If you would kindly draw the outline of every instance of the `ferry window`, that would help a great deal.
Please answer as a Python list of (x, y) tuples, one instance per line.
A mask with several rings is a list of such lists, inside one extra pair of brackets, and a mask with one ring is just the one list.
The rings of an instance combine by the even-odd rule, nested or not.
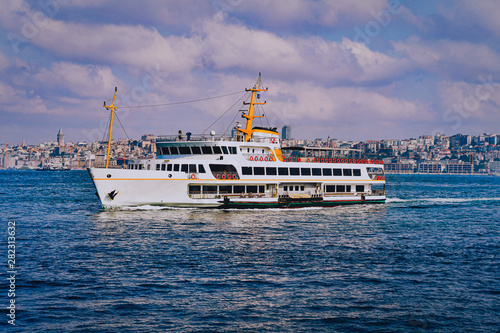
[(345, 192), (346, 188), (345, 190), (345, 185), (337, 185), (337, 192)]
[(189, 173), (196, 173), (197, 171), (196, 164), (189, 164)]
[(335, 189), (336, 189), (335, 185), (326, 185), (325, 187), (325, 191), (328, 192), (336, 192)]
[(218, 146), (213, 146), (214, 154), (222, 154), (221, 148)]
[(203, 193), (206, 194), (216, 194), (217, 192), (217, 186), (203, 186)]
[(221, 147), (224, 154), (229, 154), (228, 150), (226, 146), (223, 146)]
[(237, 150), (236, 147), (229, 147), (230, 149), (230, 153), (233, 154), (237, 154)]
[(364, 192), (364, 185), (356, 185), (356, 192)]
[(264, 172), (264, 167), (254, 167), (254, 175), (262, 175), (266, 174)]
[(189, 147), (187, 147), (181, 146), (183, 147), (179, 147), (180, 154), (182, 155), (186, 155), (191, 154), (191, 151)]
[(353, 169), (353, 176), (361, 176), (361, 170), (359, 169)]
[(290, 168), (290, 175), (300, 175), (300, 171), (299, 168)]
[(333, 169), (333, 175), (336, 176), (342, 176), (342, 169)]
[(312, 175), (316, 176), (320, 176), (322, 175), (322, 171), (321, 168), (312, 168)]
[(301, 186), (301, 191), (304, 191), (304, 186)]
[(193, 154), (197, 154), (200, 155), (201, 153), (201, 148), (197, 146), (195, 146), (191, 147), (191, 149)]
[(310, 176), (311, 174), (311, 169), (309, 168), (301, 168), (301, 175), (304, 176)]
[(140, 164), (139, 166), (139, 170), (142, 170), (143, 168), (143, 164)]
[(244, 193), (245, 191), (245, 186), (240, 185), (236, 185), (235, 187), (234, 185), (234, 189), (233, 193)]
[(251, 177), (252, 173), (252, 167), (241, 167), (241, 173), (244, 175), (250, 175)]
[(347, 192), (351, 192), (351, 185), (346, 185), (346, 187), (345, 191)]
[(200, 194), (201, 192), (201, 186), (197, 185), (190, 185), (189, 188), (189, 193), (192, 194)]
[(284, 186), (283, 189), (284, 191), (288, 191), (288, 186)]
[(252, 167), (242, 167), (242, 175), (252, 175)]
[(323, 176), (332, 176), (332, 170), (328, 168), (329, 169), (325, 168), (323, 170)]
[(255, 153), (255, 149), (252, 149), (252, 153)]
[(266, 153), (265, 152), (263, 148), (262, 150), (262, 154)]
[(172, 171), (172, 164), (168, 164), (167, 167), (167, 171)]
[(202, 147), (201, 147), (203, 154), (213, 154), (212, 149), (212, 147), (210, 146), (204, 146)]
[(236, 169), (233, 165), (225, 164), (210, 164), (209, 166), (212, 173), (225, 173), (223, 172), (230, 173), (237, 173)]
[(282, 175), (287, 176), (288, 174), (288, 168), (283, 167), (279, 167), (278, 170), (278, 174), (284, 176)]
[(164, 155), (168, 155), (170, 154), (169, 149), (168, 147), (162, 147), (161, 149), (161, 153)]
[(198, 168), (199, 173), (206, 173), (204, 166), (201, 164), (200, 165), (199, 163)]
[(277, 175), (277, 169), (274, 167), (266, 167), (266, 175)]
[(170, 147), (170, 154), (173, 155), (178, 155), (179, 153), (178, 147)]
[(156, 164), (156, 170), (159, 171), (160, 169), (160, 164)]
[(352, 169), (343, 169), (343, 175), (346, 176), (352, 176)]
[(186, 164), (182, 164), (181, 167), (181, 172), (186, 172), (187, 174), (188, 170), (188, 165)]
[(179, 171), (179, 164), (174, 164), (174, 170), (172, 171), (176, 172), (174, 171)]
[(219, 186), (219, 194), (231, 194), (232, 192), (232, 186)]
[(259, 193), (265, 193), (265, 186), (261, 185), (259, 187)]
[(257, 186), (249, 185), (247, 187), (247, 193), (258, 193), (258, 189), (257, 189), (258, 187)]
[(249, 147), (248, 149), (247, 147), (247, 153), (251, 152), (250, 151)]
[(166, 164), (162, 164), (161, 166), (161, 170), (164, 171), (166, 170)]
[(295, 191), (299, 191), (299, 186), (295, 186)]

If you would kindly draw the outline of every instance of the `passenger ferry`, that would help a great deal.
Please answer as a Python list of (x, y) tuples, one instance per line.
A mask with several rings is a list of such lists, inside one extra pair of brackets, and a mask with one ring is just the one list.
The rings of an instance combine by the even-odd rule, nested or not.
[(337, 150), (331, 149), (299, 147), (282, 147), (279, 134), (275, 128), (253, 126), (253, 120), (261, 116), (254, 115), (256, 105), (267, 104), (258, 102), (261, 93), (269, 90), (262, 88), (260, 75), (255, 87), (246, 90), (250, 93), (250, 101), (242, 116), (247, 122), (243, 129), (237, 121), (237, 135), (234, 139), (218, 136), (212, 131), (209, 136), (194, 136), (189, 133), (156, 139), (157, 157), (153, 159), (132, 161), (125, 169), (109, 168), (109, 154), (116, 92), (110, 105), (104, 105), (111, 113), (106, 168), (88, 168), (102, 205), (106, 208), (129, 206), (154, 205), (172, 207), (241, 208), (285, 208), (355, 204), (382, 203), (386, 201), (384, 167), (382, 161), (337, 156)]

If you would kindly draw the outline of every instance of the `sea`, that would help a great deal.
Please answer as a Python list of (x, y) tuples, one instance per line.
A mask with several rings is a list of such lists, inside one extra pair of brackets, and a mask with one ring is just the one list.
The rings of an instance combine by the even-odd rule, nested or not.
[(1, 301), (0, 331), (11, 332), (500, 332), (500, 176), (387, 175), (387, 203), (303, 209), (212, 210), (145, 207), (106, 211), (101, 207), (87, 171), (46, 172), (26, 171), (0, 171), (0, 205), (2, 229), (0, 233), (1, 283)]

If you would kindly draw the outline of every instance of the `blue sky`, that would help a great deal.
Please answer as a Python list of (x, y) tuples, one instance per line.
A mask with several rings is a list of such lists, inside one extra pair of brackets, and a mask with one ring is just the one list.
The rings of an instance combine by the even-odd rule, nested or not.
[[(243, 91), (253, 85), (261, 71), (264, 85), (270, 89), (262, 98), (268, 102), (264, 109), (271, 126), (291, 125), (293, 137), (306, 139), (333, 137), (345, 140), (392, 139), (432, 135), (439, 132), (449, 135), (460, 133), (467, 134), (500, 133), (500, 3), (495, 0), (466, 1), (394, 0), (355, 1), (351, 0), (226, 0), (142, 1), (52, 0), (16, 1), (0, 0), (0, 143), (16, 144), (24, 140), (30, 144), (54, 140), (59, 127), (63, 128), (67, 141), (100, 141), (109, 115), (102, 107), (103, 100), (113, 97), (114, 87), (118, 87), (118, 115), (130, 138), (139, 138), (143, 133), (172, 134), (180, 130), (201, 133), (239, 99), (238, 94), (202, 102), (150, 108), (136, 108), (132, 106), (180, 102)], [(237, 105), (211, 128), (219, 133), (230, 127), (241, 104)], [(113, 138), (126, 137), (118, 125)]]

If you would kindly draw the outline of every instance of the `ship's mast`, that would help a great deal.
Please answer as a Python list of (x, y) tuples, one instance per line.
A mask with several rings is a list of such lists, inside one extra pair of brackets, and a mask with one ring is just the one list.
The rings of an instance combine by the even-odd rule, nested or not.
[[(114, 96), (112, 100), (111, 105), (106, 105), (106, 101), (104, 103), (104, 108), (108, 110), (111, 110), (110, 124), (109, 131), (108, 145), (107, 149), (106, 168), (107, 170), (109, 163), (110, 148), (111, 142), (113, 123), (114, 113), (116, 108), (118, 108), (114, 106), (114, 104), (117, 92), (117, 87), (115, 87), (115, 91)], [(110, 100), (110, 99), (107, 100), (108, 104)]]
[(255, 86), (251, 89), (246, 89), (246, 91), (251, 91), (252, 95), (251, 94), (251, 99), (249, 103), (244, 103), (245, 105), (249, 105), (248, 115), (244, 114), (243, 113), (242, 117), (247, 119), (246, 125), (245, 129), (237, 129), (244, 134), (244, 141), (247, 142), (249, 141), (253, 132), (252, 126), (254, 118), (262, 118), (265, 116), (254, 116), (254, 105), (263, 105), (267, 102), (259, 103), (255, 102), (256, 92), (268, 91), (268, 88), (264, 89), (261, 88), (261, 73), (259, 73), (259, 77), (257, 82)]

